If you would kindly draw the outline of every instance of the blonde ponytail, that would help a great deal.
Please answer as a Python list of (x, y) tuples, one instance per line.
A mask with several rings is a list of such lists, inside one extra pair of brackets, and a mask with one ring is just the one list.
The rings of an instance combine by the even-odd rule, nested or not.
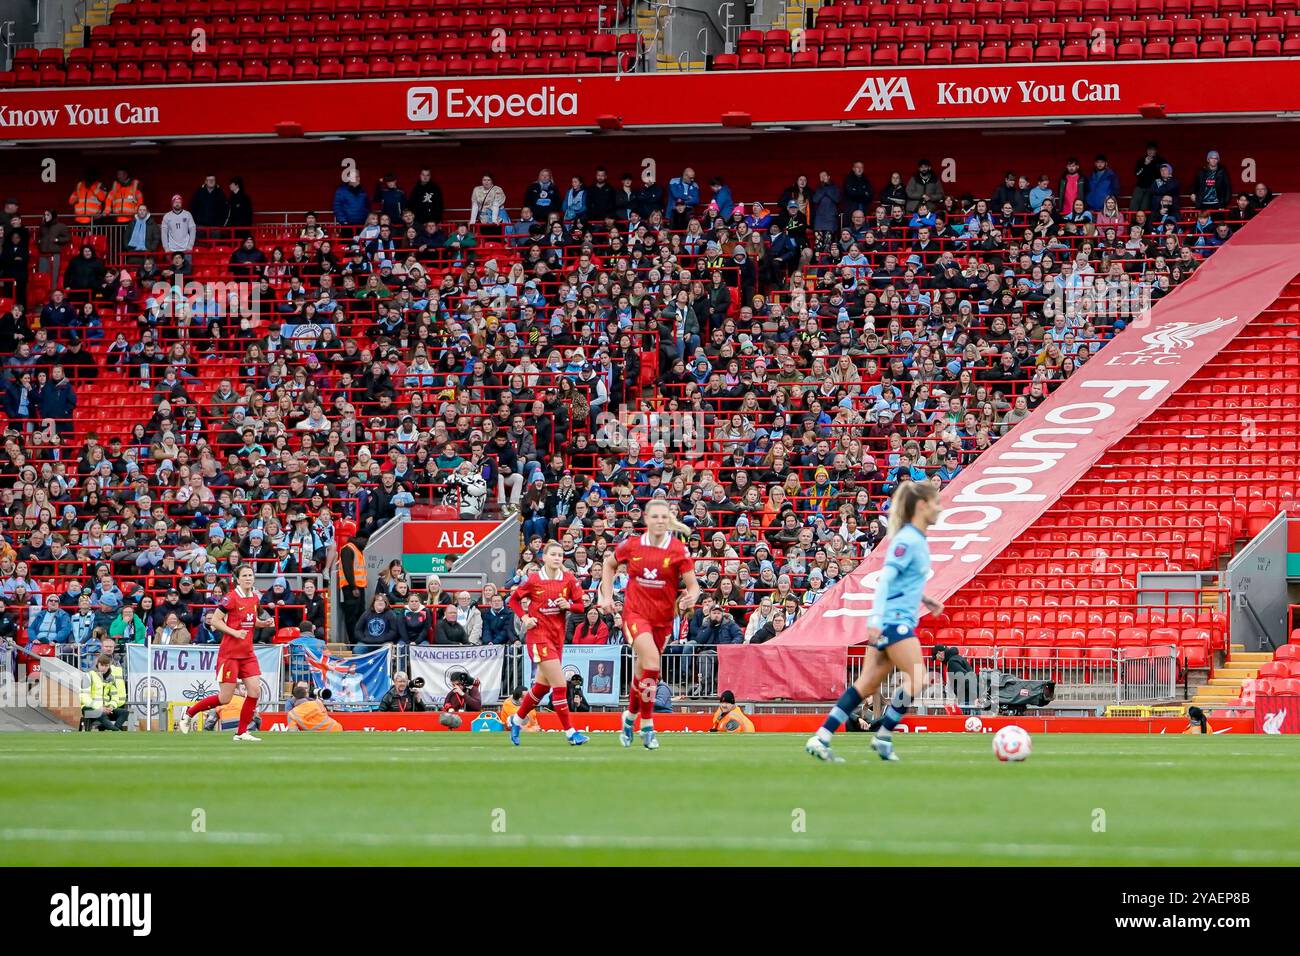
[(647, 504), (646, 509), (648, 511), (650, 507), (658, 505), (663, 507), (669, 511), (669, 528), (672, 533), (689, 536), (694, 530), (672, 514), (671, 507), (666, 500), (657, 497)]
[(909, 480), (900, 483), (892, 496), (886, 532), (886, 537), (892, 539), (904, 526), (912, 521), (917, 503), (922, 500), (929, 500), (937, 495), (937, 490), (931, 485)]

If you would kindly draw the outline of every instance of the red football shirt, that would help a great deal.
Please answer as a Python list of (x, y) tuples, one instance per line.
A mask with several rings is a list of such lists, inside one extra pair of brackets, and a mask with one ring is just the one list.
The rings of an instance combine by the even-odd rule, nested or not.
[[(576, 577), (571, 572), (563, 571), (559, 578), (546, 578), (544, 572), (538, 572), (531, 575), (513, 591), (508, 604), (520, 619), (526, 615), (534, 617), (539, 623), (525, 635), (529, 641), (546, 640), (556, 643), (563, 643), (566, 629), (566, 616), (567, 612), (580, 613), (584, 610), (584, 592)], [(521, 600), (526, 597), (530, 600), (529, 608), (525, 611)]]
[(249, 657), (254, 656), (253, 643), (254, 631), (260, 608), (260, 597), (255, 591), (251, 596), (245, 597), (240, 595), (236, 587), (228, 593), (219, 606), (220, 610), (224, 611), (227, 627), (245, 632), (245, 639), (238, 640), (223, 632), (219, 656), (228, 658)]
[(615, 549), (615, 557), (618, 562), (627, 566), (628, 582), (624, 599), (624, 618), (637, 618), (658, 629), (670, 627), (678, 612), (677, 603), (682, 587), (682, 575), (694, 569), (694, 562), (682, 541), (670, 535), (667, 547), (653, 546), (649, 533), (623, 540)]

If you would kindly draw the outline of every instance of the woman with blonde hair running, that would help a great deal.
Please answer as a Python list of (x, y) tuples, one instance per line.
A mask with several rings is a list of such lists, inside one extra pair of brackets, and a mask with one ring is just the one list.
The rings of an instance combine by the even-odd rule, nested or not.
[(672, 636), (674, 618), (696, 606), (700, 593), (693, 560), (682, 540), (673, 534), (690, 534), (690, 528), (675, 517), (665, 499), (652, 499), (645, 508), (646, 534), (625, 539), (605, 559), (599, 591), (599, 605), (606, 614), (614, 614), (613, 581), (623, 565), (629, 570), (622, 618), (625, 637), (633, 647), (635, 664), (627, 709), (624, 713), (620, 741), (624, 747), (631, 747), (638, 714), (644, 747), (649, 750), (659, 749), (653, 723), (653, 709), (660, 671), (662, 649)]
[(861, 674), (844, 692), (817, 733), (806, 742), (805, 751), (823, 761), (842, 762), (831, 750), (832, 737), (864, 700), (869, 699), (894, 669), (900, 670), (902, 681), (875, 727), (876, 732), (871, 745), (882, 760), (896, 761), (891, 733), (926, 682), (926, 673), (916, 628), (922, 604), (934, 615), (942, 612), (942, 603), (923, 594), (931, 566), (926, 530), (937, 521), (941, 512), (938, 489), (926, 483), (907, 481), (897, 487), (890, 505), (885, 561), (876, 584), (874, 602), (867, 621), (868, 656)]

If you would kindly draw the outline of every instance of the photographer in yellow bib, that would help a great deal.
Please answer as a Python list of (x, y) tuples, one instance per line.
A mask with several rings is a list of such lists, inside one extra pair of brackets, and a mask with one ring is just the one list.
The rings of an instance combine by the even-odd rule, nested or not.
[(314, 694), (312, 687), (305, 681), (299, 681), (293, 686), (286, 730), (309, 732), (341, 732), (343, 728), (340, 722), (330, 716), (324, 702), (329, 699), (331, 692), (327, 689)]
[(709, 732), (746, 733), (751, 733), (755, 732), (754, 724), (750, 719), (736, 703), (734, 693), (729, 690), (724, 690), (720, 696), (720, 704), (715, 712)]

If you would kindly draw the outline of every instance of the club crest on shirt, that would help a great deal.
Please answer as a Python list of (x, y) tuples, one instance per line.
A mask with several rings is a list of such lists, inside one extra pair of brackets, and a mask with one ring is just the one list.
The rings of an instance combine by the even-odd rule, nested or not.
[(906, 549), (905, 545), (900, 545), (895, 546), (894, 553), (894, 557), (902, 557), (906, 553)]

